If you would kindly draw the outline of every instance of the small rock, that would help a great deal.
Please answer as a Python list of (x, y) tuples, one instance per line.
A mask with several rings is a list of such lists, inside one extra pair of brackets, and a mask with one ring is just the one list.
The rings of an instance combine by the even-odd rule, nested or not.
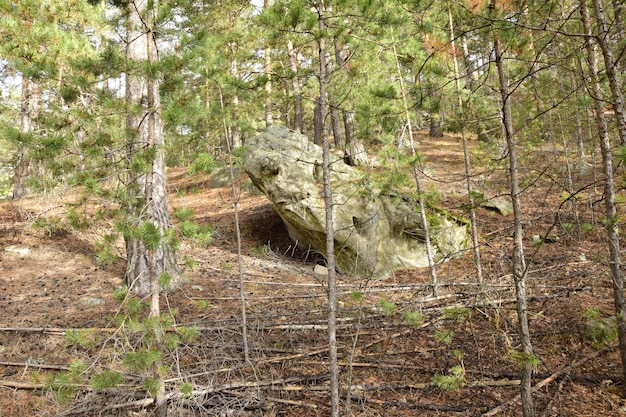
[(319, 275), (328, 275), (328, 268), (325, 267), (321, 265), (315, 265), (313, 272), (314, 274)]
[(202, 287), (199, 285), (192, 285), (191, 288), (198, 291), (203, 291), (203, 287)]
[(27, 364), (32, 365), (41, 365), (45, 364), (45, 359), (41, 358), (38, 358), (30, 356), (26, 361)]
[(101, 305), (105, 304), (105, 300), (101, 298), (100, 298), (90, 297), (92, 298), (87, 298), (84, 302), (83, 300), (83, 305), (88, 306), (88, 307)]
[(15, 245), (9, 245), (4, 248), (5, 253), (16, 254), (22, 257), (29, 255), (31, 251), (30, 250), (29, 248)]
[(481, 206), (489, 210), (494, 211), (501, 215), (505, 216), (513, 212), (513, 208), (511, 202), (503, 198), (492, 198), (481, 202)]

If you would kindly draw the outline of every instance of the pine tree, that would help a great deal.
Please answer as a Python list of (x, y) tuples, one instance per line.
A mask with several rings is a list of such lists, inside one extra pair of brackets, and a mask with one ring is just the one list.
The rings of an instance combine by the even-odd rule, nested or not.
[(143, 296), (153, 292), (153, 283), (157, 282), (163, 289), (173, 289), (180, 285), (181, 279), (173, 246), (169, 240), (171, 224), (168, 209), (164, 154), (164, 142), (159, 85), (161, 75), (158, 65), (158, 46), (154, 4), (146, 0), (136, 0), (126, 5), (126, 39), (127, 57), (130, 69), (126, 74), (126, 152), (127, 174), (125, 181), (127, 192), (125, 235), (127, 260), (126, 281), (135, 293)]

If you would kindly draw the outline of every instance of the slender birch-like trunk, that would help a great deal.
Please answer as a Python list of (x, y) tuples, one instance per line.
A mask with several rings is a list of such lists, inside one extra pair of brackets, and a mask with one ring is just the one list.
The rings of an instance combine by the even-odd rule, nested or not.
[(616, 197), (611, 146), (609, 138), (607, 122), (604, 113), (604, 107), (598, 74), (599, 71), (595, 48), (591, 38), (592, 32), (589, 11), (585, 0), (580, 0), (581, 17), (585, 33), (589, 35), (585, 40), (588, 66), (590, 71), (588, 85), (589, 91), (593, 99), (603, 164), (605, 213), (607, 221), (605, 222), (609, 246), (609, 262), (612, 278), (612, 283), (618, 333), (618, 339), (623, 376), (626, 377), (626, 300), (624, 294), (624, 278), (620, 253), (619, 232), (617, 218)]
[[(502, 102), (503, 122), (508, 153), (511, 197), (514, 217), (514, 228), (512, 263), (512, 270), (516, 293), (517, 309), (519, 328), (519, 334), (522, 351), (521, 363), (522, 367), (521, 380), (521, 389), (522, 409), (524, 417), (533, 417), (535, 414), (532, 396), (532, 371), (534, 363), (534, 356), (531, 341), (528, 322), (528, 312), (526, 288), (526, 269), (523, 246), (522, 214), (517, 155), (517, 144), (514, 134), (509, 87), (504, 67), (501, 41), (498, 34), (494, 32), (494, 45), (495, 61), (497, 69)], [(495, 0), (491, 0), (490, 9), (492, 14), (495, 9)]]
[[(474, 205), (475, 204), (471, 179), (471, 164), (464, 120), (461, 127), (462, 146), (463, 146), (466, 186), (470, 207), (470, 223), (473, 249), (474, 261), (476, 269), (478, 285), (482, 285), (483, 278), (479, 244), (478, 239), (477, 223)], [(458, 61), (456, 51), (453, 16), (450, 8), (448, 10), (450, 32), (450, 38), (453, 54), (453, 64), (455, 79), (455, 86), (457, 95), (459, 110), (459, 114), (464, 115), (464, 105), (461, 93), (460, 76)]]
[[(318, 41), (319, 53), (319, 115), (321, 122), (321, 130), (323, 153), (323, 191), (325, 207), (326, 235), (326, 250), (328, 274), (328, 329), (330, 385), (331, 411), (331, 417), (339, 417), (339, 372), (337, 350), (336, 319), (337, 296), (334, 245), (333, 204), (330, 176), (331, 167), (330, 160), (330, 149), (326, 119), (327, 100), (326, 85), (327, 81), (326, 40), (322, 35)], [(325, 3), (320, 0), (317, 6), (318, 18), (318, 28), (321, 34), (326, 31), (325, 15)]]

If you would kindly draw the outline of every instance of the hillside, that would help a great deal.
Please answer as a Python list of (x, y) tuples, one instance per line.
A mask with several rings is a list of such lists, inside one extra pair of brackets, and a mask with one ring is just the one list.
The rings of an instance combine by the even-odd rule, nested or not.
[[(238, 205), (242, 245), (241, 261), (247, 304), (248, 339), (251, 363), (243, 360), (241, 330), (241, 307), (233, 205), (230, 186), (211, 188), (211, 178), (186, 176), (183, 169), (170, 170), (171, 206), (192, 208), (199, 224), (212, 224), (216, 233), (210, 245), (201, 248), (186, 241), (180, 248), (181, 266), (188, 280), (182, 289), (162, 299), (173, 315), (172, 331), (180, 326), (196, 326), (201, 336), (185, 342), (163, 357), (169, 368), (168, 390), (173, 391), (187, 381), (204, 394), (190, 400), (174, 397), (169, 408), (171, 416), (325, 416), (329, 407), (324, 276), (314, 274), (314, 266), (324, 262), (317, 254), (294, 249), (280, 220), (264, 198), (244, 187)], [(471, 252), (437, 267), (439, 286), (434, 295), (428, 269), (402, 270), (386, 281), (362, 281), (339, 275), (339, 348), (343, 402), (350, 405), (353, 416), (477, 416), (494, 410), (494, 415), (519, 416), (517, 364), (511, 351), (518, 348), (517, 324), (510, 268), (511, 218), (481, 208), (477, 212), (485, 285), (477, 287)], [(122, 284), (124, 261), (103, 268), (96, 261), (96, 232), (59, 231), (50, 235), (34, 226), (35, 220), (61, 212), (66, 195), (49, 195), (0, 204), (0, 416), (127, 416), (149, 415), (140, 402), (145, 396), (140, 377), (128, 371), (121, 386), (95, 393), (88, 384), (89, 376), (106, 369), (123, 371), (121, 356), (137, 348), (137, 334), (114, 326), (113, 316), (121, 311), (113, 290)], [(560, 164), (553, 164), (542, 176), (529, 170), (524, 172), (525, 245), (529, 270), (530, 322), (534, 350), (541, 360), (535, 374), (537, 416), (624, 416), (619, 359), (614, 343), (596, 345), (584, 334), (590, 308), (598, 309), (604, 319), (612, 314), (612, 294), (602, 219), (601, 191), (585, 190), (575, 208), (561, 199), (565, 182)], [(428, 186), (442, 193), (442, 206), (462, 215), (463, 157), (459, 138), (447, 136), (441, 139), (422, 138), (419, 150), (424, 156)], [(497, 196), (506, 189), (506, 166), (486, 156), (484, 166), (475, 167), (475, 182), (486, 196)], [(77, 359), (88, 366), (73, 382), (60, 378)], [(70, 337), (73, 329), (91, 329), (85, 345)], [(549, 150), (530, 153), (526, 161), (549, 161)], [(575, 178), (579, 184), (593, 183), (593, 172)], [(535, 235), (552, 237), (542, 245), (532, 241)], [(69, 386), (74, 396), (61, 401)], [(478, 145), (473, 141), (474, 153), (481, 155)], [(580, 234), (575, 226), (577, 215), (581, 226)], [(498, 415), (496, 408), (510, 402)], [(417, 311), (423, 319), (414, 324)]]

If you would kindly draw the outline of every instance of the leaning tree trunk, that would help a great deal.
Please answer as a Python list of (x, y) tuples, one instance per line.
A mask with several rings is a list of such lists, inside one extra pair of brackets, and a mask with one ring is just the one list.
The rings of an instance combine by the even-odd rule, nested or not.
[[(161, 120), (161, 108), (158, 81), (140, 74), (129, 72), (126, 76), (126, 101), (127, 109), (126, 124), (127, 132), (126, 153), (128, 172), (126, 180), (127, 194), (127, 231), (125, 235), (127, 258), (126, 281), (132, 291), (144, 297), (152, 292), (152, 284), (156, 281), (167, 284), (167, 288), (172, 289), (177, 287), (181, 281), (175, 253), (166, 237), (167, 231), (171, 225), (168, 209), (167, 192), (165, 173), (163, 126)], [(127, 29), (127, 57), (130, 62), (156, 61), (157, 57), (155, 34), (146, 22), (150, 22), (148, 6), (149, 0), (137, 0), (129, 6)]]
[[(612, 154), (608, 131), (607, 122), (604, 116), (604, 108), (598, 74), (599, 72), (595, 49), (590, 36), (585, 38), (587, 54), (587, 61), (590, 69), (589, 84), (589, 92), (593, 99), (600, 143), (603, 164), (605, 211), (607, 220), (606, 225), (609, 247), (609, 262), (612, 278), (612, 284), (614, 295), (614, 305), (616, 313), (619, 345), (623, 376), (626, 378), (626, 300), (624, 296), (624, 275), (622, 269), (617, 218), (615, 185), (613, 175)], [(583, 26), (586, 34), (591, 35), (591, 25), (586, 0), (580, 0), (580, 7)]]
[(598, 35), (596, 38), (601, 49), (605, 64), (606, 72), (612, 94), (617, 126), (621, 146), (626, 145), (626, 110), (620, 75), (617, 70), (617, 65), (610, 42), (609, 30), (605, 15), (604, 8), (602, 0), (593, 0), (593, 4), (597, 22)]
[[(503, 122), (509, 159), (510, 188), (514, 217), (514, 229), (512, 263), (513, 280), (515, 284), (519, 330), (519, 334), (522, 350), (521, 366), (522, 364), (521, 387), (522, 410), (524, 417), (534, 417), (534, 409), (532, 397), (532, 371), (534, 363), (534, 356), (529, 332), (526, 287), (526, 268), (523, 247), (522, 213), (521, 205), (517, 156), (517, 145), (514, 135), (509, 88), (502, 59), (501, 43), (499, 35), (494, 33), (494, 47), (495, 59), (499, 80), (500, 90), (503, 106)], [(490, 7), (491, 12), (495, 11), (495, 0), (492, 0)]]

